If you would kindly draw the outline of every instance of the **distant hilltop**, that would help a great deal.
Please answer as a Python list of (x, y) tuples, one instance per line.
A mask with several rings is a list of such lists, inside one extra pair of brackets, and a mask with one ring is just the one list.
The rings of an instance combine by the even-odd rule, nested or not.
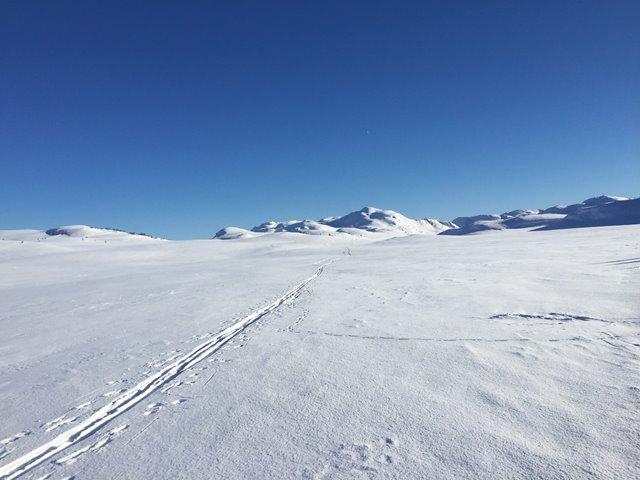
[(343, 216), (329, 217), (318, 220), (294, 220), (282, 222), (270, 221), (257, 226), (250, 230), (246, 230), (235, 227), (228, 227), (219, 231), (214, 238), (223, 239), (230, 239), (251, 237), (265, 234), (286, 232), (313, 235), (327, 235), (331, 236), (340, 235), (367, 236), (378, 234), (385, 234), (395, 236), (400, 235), (423, 234), (437, 234), (453, 227), (451, 223), (428, 219), (413, 220), (391, 210), (383, 210), (371, 207), (366, 207), (360, 210)]
[[(604, 195), (587, 199), (580, 203), (568, 205), (558, 205), (543, 209), (520, 209), (498, 214), (483, 214), (455, 218), (451, 221), (443, 221), (429, 218), (411, 219), (395, 211), (369, 207), (340, 216), (327, 217), (317, 220), (267, 221), (249, 230), (232, 226), (219, 230), (213, 238), (221, 240), (237, 240), (272, 235), (285, 235), (296, 234), (331, 237), (354, 237), (380, 239), (412, 235), (467, 235), (491, 230), (524, 229), (546, 230), (606, 226), (640, 224), (640, 198), (631, 199), (623, 197)], [(67, 238), (96, 242), (119, 241), (131, 241), (138, 242), (164, 240), (144, 233), (129, 232), (114, 228), (98, 228), (85, 225), (67, 225), (44, 230), (0, 230), (0, 239), (24, 241), (62, 241)]]
[(591, 198), (577, 204), (567, 205), (558, 205), (544, 209), (520, 209), (498, 214), (483, 214), (466, 217), (458, 217), (449, 222), (426, 218), (420, 219), (411, 219), (395, 211), (368, 207), (342, 216), (328, 217), (318, 220), (310, 220), (268, 221), (249, 230), (231, 226), (222, 229), (212, 238), (224, 240), (248, 238), (277, 233), (294, 233), (310, 235), (340, 236), (345, 235), (364, 237), (393, 236), (402, 236), (419, 234), (430, 235), (465, 235), (490, 230), (499, 230), (519, 228), (535, 228), (543, 230), (615, 225), (640, 224), (640, 198), (632, 199), (622, 197), (605, 195)]
[(63, 235), (73, 237), (85, 237), (108, 236), (114, 237), (123, 236), (139, 236), (153, 238), (159, 238), (145, 233), (129, 232), (115, 228), (103, 227), (101, 228), (91, 227), (84, 225), (72, 225), (70, 226), (57, 227), (45, 231), (46, 235), (51, 236)]
[(114, 228), (100, 228), (83, 225), (69, 225), (52, 228), (44, 231), (40, 230), (8, 230), (0, 231), (0, 238), (3, 240), (26, 241), (43, 241), (48, 239), (51, 241), (57, 241), (68, 238), (72, 239), (87, 240), (95, 242), (120, 241), (140, 241), (161, 240), (163, 239), (142, 233), (128, 232)]

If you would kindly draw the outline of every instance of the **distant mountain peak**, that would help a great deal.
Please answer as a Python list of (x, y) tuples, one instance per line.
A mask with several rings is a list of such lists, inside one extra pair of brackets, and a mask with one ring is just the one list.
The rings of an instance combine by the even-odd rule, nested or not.
[(584, 200), (582, 203), (586, 205), (593, 206), (602, 205), (613, 202), (620, 201), (629, 200), (629, 198), (617, 196), (603, 195), (594, 197)]
[(458, 217), (452, 221), (458, 228), (451, 229), (443, 233), (447, 235), (462, 235), (490, 230), (500, 230), (516, 228), (531, 228), (536, 227), (547, 230), (553, 229), (586, 227), (591, 226), (618, 225), (640, 223), (640, 199), (631, 200), (625, 197), (603, 195), (587, 199), (580, 203), (569, 205), (557, 205), (546, 209), (516, 210), (500, 214), (482, 215), (467, 217)]
[(86, 238), (103, 237), (121, 237), (132, 236), (152, 238), (158, 238), (144, 233), (129, 232), (115, 228), (101, 228), (84, 225), (70, 225), (66, 226), (61, 226), (49, 229), (45, 231), (45, 234), (49, 236), (62, 236)]
[(630, 199), (618, 196), (603, 195), (590, 198), (578, 204), (566, 205), (558, 205), (544, 209), (518, 209), (499, 214), (483, 214), (466, 217), (457, 217), (451, 222), (428, 219), (411, 219), (395, 211), (368, 206), (341, 216), (331, 216), (318, 220), (293, 220), (280, 222), (269, 221), (247, 230), (234, 227), (228, 227), (219, 231), (214, 238), (223, 239), (251, 238), (258, 235), (280, 233), (292, 233), (312, 235), (341, 236), (347, 235), (374, 238), (413, 235), (462, 235), (490, 230), (501, 230), (517, 228), (538, 228), (542, 229), (565, 228), (575, 228), (580, 226), (613, 225), (640, 223), (640, 199)]
[[(436, 234), (453, 227), (450, 223), (427, 219), (414, 220), (392, 210), (385, 210), (374, 207), (369, 206), (342, 216), (332, 216), (317, 220), (294, 220), (281, 222), (269, 221), (242, 232), (235, 227), (228, 227), (219, 231), (214, 238), (224, 239), (247, 238), (251, 232), (260, 234), (273, 233), (299, 233), (313, 235), (340, 236), (341, 235), (366, 236), (373, 233), (383, 233), (389, 236), (399, 236), (415, 234)], [(231, 228), (236, 230), (227, 230)]]

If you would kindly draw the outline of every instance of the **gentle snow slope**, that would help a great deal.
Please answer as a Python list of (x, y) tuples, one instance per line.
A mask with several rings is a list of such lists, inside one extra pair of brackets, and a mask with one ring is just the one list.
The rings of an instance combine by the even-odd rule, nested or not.
[[(0, 303), (0, 478), (13, 478), (34, 465), (22, 478), (133, 479), (260, 478), (597, 478), (614, 479), (639, 477), (640, 297), (640, 226), (624, 226), (532, 232), (514, 229), (465, 237), (411, 236), (377, 242), (345, 236), (264, 235), (235, 242), (189, 241), (88, 241), (73, 237), (0, 241)], [(111, 405), (122, 406), (100, 429), (85, 431)], [(45, 444), (60, 449), (39, 465), (24, 463), (39, 456)], [(153, 387), (144, 401), (125, 403), (148, 385)]]

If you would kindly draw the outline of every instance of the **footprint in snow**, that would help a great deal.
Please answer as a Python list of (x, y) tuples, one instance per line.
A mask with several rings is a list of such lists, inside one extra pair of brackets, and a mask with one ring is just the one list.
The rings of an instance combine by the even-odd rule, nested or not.
[(41, 476), (34, 480), (47, 480), (51, 477), (52, 473), (49, 473), (42, 476)]
[(335, 478), (336, 475), (347, 478), (375, 478), (388, 476), (388, 469), (392, 467), (395, 462), (395, 456), (398, 441), (391, 437), (385, 437), (375, 442), (367, 443), (356, 443), (342, 444), (328, 456), (331, 460), (315, 478)]
[(76, 421), (79, 418), (76, 416), (67, 418), (65, 414), (62, 416), (57, 418), (53, 420), (42, 425), (41, 427), (45, 429), (46, 433), (52, 431), (60, 427)]
[(109, 431), (109, 435), (116, 435), (121, 433), (126, 430), (129, 426), (128, 424), (124, 424), (122, 425), (117, 427)]
[(126, 392), (126, 390), (125, 388), (121, 388), (123, 389), (114, 390), (107, 392), (102, 395), (104, 397), (109, 397), (122, 393)]
[(144, 416), (148, 416), (153, 414), (157, 412), (162, 409), (163, 405), (162, 403), (158, 402), (150, 404), (147, 406), (147, 410), (143, 413)]
[(168, 393), (174, 388), (179, 386), (183, 384), (184, 383), (180, 380), (175, 380), (161, 390), (161, 393)]
[(98, 440), (87, 446), (83, 447), (53, 461), (51, 463), (55, 465), (69, 465), (74, 463), (84, 454), (90, 452), (96, 452), (107, 446), (112, 441), (113, 437), (119, 435), (128, 428), (128, 424), (124, 424), (113, 429), (101, 436)]
[(583, 315), (579, 315), (564, 313), (551, 312), (544, 314), (512, 313), (506, 313), (496, 314), (489, 317), (491, 319), (510, 319), (533, 320), (539, 320), (555, 322), (582, 321), (593, 321), (610, 323), (605, 320), (600, 319)]
[(107, 434), (92, 444), (77, 450), (71, 453), (53, 461), (52, 463), (58, 465), (68, 465), (76, 462), (80, 456), (88, 452), (95, 452), (101, 449), (111, 442), (111, 436)]
[(31, 434), (31, 430), (26, 430), (17, 433), (0, 441), (0, 445), (7, 445), (12, 443), (22, 438)]
[(0, 440), (0, 460), (8, 455), (16, 449), (14, 448), (8, 448), (14, 442), (16, 442), (22, 438), (28, 436), (26, 435), (31, 435), (31, 430), (25, 430), (2, 440)]

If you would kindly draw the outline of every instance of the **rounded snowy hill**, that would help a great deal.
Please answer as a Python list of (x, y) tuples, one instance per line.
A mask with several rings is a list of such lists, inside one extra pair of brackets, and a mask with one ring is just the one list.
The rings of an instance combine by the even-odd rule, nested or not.
[(251, 238), (257, 235), (248, 230), (236, 227), (230, 226), (222, 229), (217, 232), (213, 238), (225, 240), (232, 240), (246, 238)]
[(0, 231), (0, 237), (5, 240), (22, 241), (36, 241), (73, 239), (103, 241), (113, 240), (124, 241), (141, 241), (162, 240), (160, 239), (143, 233), (127, 232), (122, 230), (111, 228), (98, 228), (85, 225), (70, 225), (51, 228), (45, 231), (41, 230), (10, 230)]
[(437, 220), (425, 219), (416, 220), (408, 218), (397, 212), (390, 210), (384, 210), (372, 207), (365, 207), (359, 211), (326, 221), (326, 224), (338, 229), (360, 229), (375, 232), (388, 232), (407, 235), (416, 234), (436, 234), (449, 228), (451, 226)]
[(45, 232), (48, 236), (57, 236), (62, 235), (70, 237), (89, 238), (106, 239), (127, 238), (125, 239), (136, 238), (151, 239), (156, 238), (144, 233), (128, 232), (119, 229), (111, 228), (99, 228), (82, 225), (69, 225), (50, 229)]
[(499, 214), (484, 214), (456, 218), (451, 222), (445, 222), (429, 219), (411, 219), (395, 211), (369, 207), (340, 216), (332, 216), (317, 220), (292, 220), (280, 222), (269, 221), (247, 230), (235, 227), (228, 227), (219, 231), (214, 238), (225, 240), (247, 238), (278, 233), (293, 233), (320, 236), (347, 236), (377, 239), (413, 235), (463, 235), (485, 231), (529, 228), (546, 229), (558, 229), (600, 226), (640, 224), (640, 199), (632, 199), (616, 196), (603, 195), (590, 198), (576, 204), (566, 205), (558, 205), (544, 209), (518, 209)]
[(319, 220), (293, 220), (281, 222), (270, 221), (254, 227), (250, 231), (233, 227), (227, 227), (219, 231), (214, 238), (221, 239), (228, 239), (247, 238), (253, 234), (296, 233), (311, 235), (319, 235), (334, 236), (349, 235), (359, 237), (369, 237), (373, 235), (377, 238), (382, 234), (389, 236), (402, 236), (418, 234), (438, 234), (452, 227), (450, 223), (429, 219), (411, 219), (397, 212), (370, 207), (366, 207), (342, 216), (327, 217)]
[(516, 210), (499, 214), (458, 217), (453, 220), (455, 227), (444, 233), (450, 235), (462, 235), (490, 230), (498, 230), (536, 227), (547, 230), (556, 229), (635, 224), (640, 223), (640, 199), (631, 199), (624, 197), (604, 195), (587, 199), (580, 203), (568, 205), (557, 205), (546, 209)]

